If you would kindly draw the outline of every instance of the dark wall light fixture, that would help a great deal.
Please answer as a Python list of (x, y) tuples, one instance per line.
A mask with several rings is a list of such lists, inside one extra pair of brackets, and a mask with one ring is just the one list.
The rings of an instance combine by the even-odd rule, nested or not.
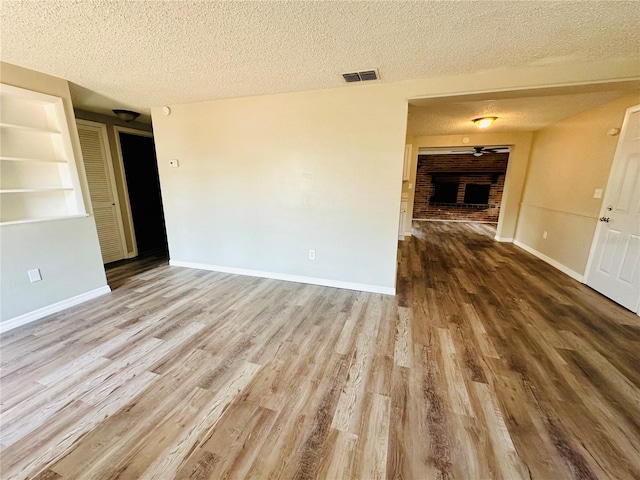
[(126, 122), (130, 122), (134, 120), (140, 116), (140, 113), (132, 111), (119, 109), (114, 109), (113, 112), (117, 117)]

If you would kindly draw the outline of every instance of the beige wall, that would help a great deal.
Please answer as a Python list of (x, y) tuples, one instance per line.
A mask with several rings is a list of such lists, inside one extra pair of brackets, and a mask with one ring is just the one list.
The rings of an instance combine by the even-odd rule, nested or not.
[[(503, 132), (488, 134), (448, 135), (413, 137), (413, 151), (411, 183), (415, 184), (417, 164), (417, 157), (419, 148), (454, 147), (464, 147), (468, 145), (498, 146), (507, 145), (511, 147), (505, 180), (505, 186), (503, 194), (499, 220), (496, 230), (496, 237), (501, 240), (510, 241), (514, 237), (530, 151), (532, 136), (532, 132)], [(409, 207), (413, 212), (414, 191), (410, 195)], [(466, 144), (462, 141), (466, 136), (470, 141)]]
[[(640, 103), (640, 95), (633, 95), (608, 103), (553, 124), (535, 133), (533, 141), (528, 171), (516, 236), (518, 242), (545, 255), (580, 276), (584, 274), (589, 252), (603, 199), (593, 198), (595, 189), (605, 189), (619, 136), (607, 136), (608, 129), (621, 127), (626, 109)], [(543, 239), (543, 231), (547, 231), (547, 238)]]
[[(364, 288), (392, 292), (395, 288), (395, 261), (407, 104), (392, 91), (382, 88), (364, 88), (321, 91), (238, 99), (173, 106), (171, 116), (163, 116), (157, 107), (152, 113), (171, 261), (191, 262), (354, 284)], [(308, 249), (316, 250), (316, 261), (308, 260)], [(169, 167), (169, 159), (179, 159), (179, 168)]]
[(121, 167), (116, 139), (116, 132), (115, 127), (118, 126), (145, 132), (152, 132), (151, 125), (139, 122), (132, 122), (128, 123), (114, 116), (111, 116), (75, 109), (75, 117), (78, 119), (88, 120), (106, 125), (109, 146), (116, 184), (121, 216), (123, 220), (123, 226), (128, 256), (133, 256), (135, 242), (134, 239), (133, 227), (127, 207), (127, 191), (125, 175)]
[[(13, 318), (106, 286), (106, 280), (93, 216), (24, 224), (0, 225), (0, 321), (5, 322)], [(84, 192), (85, 204), (88, 198), (79, 142), (67, 81), (5, 63), (0, 63), (0, 82), (7, 84), (55, 96), (62, 98), (71, 135), (72, 144)], [(28, 282), (27, 270), (40, 267), (43, 280), (35, 283)], [(87, 204), (88, 212), (92, 208)]]

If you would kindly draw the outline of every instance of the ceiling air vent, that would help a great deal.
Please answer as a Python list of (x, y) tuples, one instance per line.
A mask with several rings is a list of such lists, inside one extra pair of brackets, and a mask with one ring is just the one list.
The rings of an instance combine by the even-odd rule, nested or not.
[(342, 75), (344, 76), (343, 77), (347, 83), (357, 82), (361, 81), (360, 76), (359, 77), (358, 73), (346, 73)]
[(346, 82), (349, 83), (364, 81), (378, 80), (379, 76), (376, 69), (371, 69), (373, 70), (368, 70), (359, 72), (355, 72), (345, 73), (342, 75)]
[(366, 71), (359, 72), (359, 75), (362, 81), (378, 80), (378, 76), (376, 70), (368, 70)]

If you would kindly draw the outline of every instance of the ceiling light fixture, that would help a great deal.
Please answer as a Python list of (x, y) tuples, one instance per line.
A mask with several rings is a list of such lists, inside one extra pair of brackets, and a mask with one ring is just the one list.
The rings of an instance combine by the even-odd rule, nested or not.
[(140, 113), (132, 111), (119, 109), (114, 109), (113, 112), (118, 118), (126, 122), (130, 122), (134, 120), (140, 116)]
[(494, 122), (498, 117), (493, 116), (490, 116), (486, 117), (482, 117), (474, 119), (471, 121), (479, 128), (486, 128), (493, 124)]

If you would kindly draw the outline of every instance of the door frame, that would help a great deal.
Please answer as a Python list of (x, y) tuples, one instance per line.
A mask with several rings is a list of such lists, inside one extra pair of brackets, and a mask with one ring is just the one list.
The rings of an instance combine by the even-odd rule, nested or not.
[[(612, 175), (620, 162), (621, 139), (624, 138), (627, 132), (629, 123), (629, 117), (634, 113), (640, 111), (640, 104), (628, 108), (625, 113), (621, 129), (609, 173), (605, 192), (599, 213), (598, 218), (605, 216), (607, 204), (609, 204), (613, 194), (613, 187), (614, 175)], [(598, 239), (603, 227), (603, 223), (598, 220), (592, 241), (586, 266), (583, 283), (589, 285), (589, 278), (592, 272), (592, 267), (595, 260), (595, 254), (597, 247)], [(635, 312), (640, 316), (640, 303), (636, 308)]]
[(129, 189), (126, 177), (126, 173), (124, 163), (121, 144), (119, 134), (122, 133), (153, 138), (153, 133), (126, 127), (115, 125), (113, 125), (117, 157), (122, 175), (122, 181), (124, 189), (126, 220), (131, 232), (132, 247), (132, 251), (126, 258), (130, 258), (138, 256), (138, 251), (135, 228), (132, 213), (129, 194)]
[[(129, 253), (127, 247), (120, 202), (113, 164), (113, 159), (109, 142), (109, 137), (106, 124), (82, 119), (76, 119), (76, 125), (91, 127), (99, 129), (101, 133), (104, 148), (109, 179), (113, 197), (113, 201), (115, 205), (116, 219), (118, 223), (121, 246), (123, 254), (123, 258), (129, 258)], [(89, 201), (92, 213), (93, 215), (93, 206), (91, 200), (91, 195), (89, 190)]]

